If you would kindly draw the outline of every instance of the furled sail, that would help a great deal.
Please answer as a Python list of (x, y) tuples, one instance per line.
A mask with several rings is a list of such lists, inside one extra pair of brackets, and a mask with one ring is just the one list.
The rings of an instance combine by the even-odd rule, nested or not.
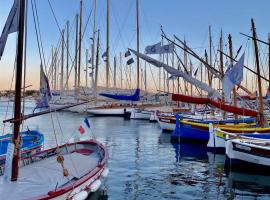
[(163, 67), (170, 75), (174, 76), (181, 77), (188, 82), (207, 92), (209, 97), (214, 98), (221, 98), (221, 97), (220, 93), (216, 90), (210, 87), (206, 84), (189, 75), (181, 70), (178, 70), (168, 65), (150, 57), (131, 49), (128, 49), (137, 56), (138, 56), (142, 59), (157, 67)]
[(226, 104), (220, 101), (215, 101), (208, 98), (193, 97), (184, 95), (176, 94), (172, 94), (172, 100), (175, 101), (179, 101), (188, 103), (203, 104), (208, 104), (225, 111), (237, 114), (239, 115), (256, 117), (258, 116), (258, 112), (254, 110), (242, 108)]
[(134, 101), (139, 101), (140, 99), (140, 89), (138, 88), (133, 95), (124, 95), (116, 94), (100, 93), (99, 95), (114, 99), (119, 100)]

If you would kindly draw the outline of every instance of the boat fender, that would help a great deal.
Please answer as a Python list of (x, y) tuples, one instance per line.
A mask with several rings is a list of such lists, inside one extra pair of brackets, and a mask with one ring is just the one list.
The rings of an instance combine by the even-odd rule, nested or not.
[(101, 185), (101, 181), (99, 179), (95, 181), (94, 181), (90, 187), (91, 192), (95, 192), (99, 189)]
[(109, 170), (108, 168), (105, 168), (101, 175), (102, 175), (103, 178), (106, 178), (108, 176)]
[(86, 191), (82, 191), (73, 196), (72, 200), (84, 200), (88, 197), (88, 193)]

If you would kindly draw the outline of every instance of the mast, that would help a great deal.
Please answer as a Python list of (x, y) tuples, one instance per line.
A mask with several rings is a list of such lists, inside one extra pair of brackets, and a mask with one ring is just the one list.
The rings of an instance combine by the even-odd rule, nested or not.
[(98, 80), (98, 73), (99, 57), (99, 29), (98, 31), (97, 45), (96, 50), (96, 59), (95, 74), (95, 87), (94, 91), (95, 95), (95, 105), (96, 103), (97, 94), (97, 90), (98, 84), (97, 86)]
[(19, 160), (20, 152), (20, 140), (19, 136), (21, 120), (17, 120), (22, 118), (21, 117), (21, 99), (22, 77), (23, 61), (24, 43), (24, 32), (25, 22), (24, 24), (25, 16), (25, 0), (21, 0), (19, 4), (20, 8), (19, 11), (19, 29), (18, 34), (17, 51), (16, 72), (15, 92), (14, 105), (14, 118), (17, 119), (14, 123), (13, 130), (14, 134), (12, 140), (15, 147), (12, 162), (12, 168), (11, 181), (17, 181), (19, 168), (18, 164)]
[[(209, 38), (210, 46), (209, 44), (210, 50), (209, 54), (210, 53), (209, 57), (210, 55), (209, 62), (210, 66), (212, 66), (212, 35), (211, 26), (209, 26)], [(209, 70), (208, 69), (209, 86), (212, 87), (212, 72), (211, 74)]]
[(77, 91), (77, 74), (78, 58), (78, 20), (79, 16), (80, 15), (76, 14), (76, 21), (75, 19), (76, 23), (75, 21), (76, 25), (76, 29), (75, 34), (76, 34), (75, 39), (75, 68), (74, 66), (75, 74), (75, 91)]
[(114, 85), (114, 88), (116, 88), (116, 56), (114, 56), (114, 83), (113, 81)]
[(109, 50), (110, 52), (110, 46), (109, 42), (110, 38), (109, 39), (110, 33), (110, 0), (107, 0), (107, 24), (106, 41), (106, 88), (109, 88), (109, 75), (110, 59), (110, 55)]
[(258, 80), (259, 98), (259, 123), (261, 127), (264, 127), (264, 116), (263, 111), (264, 109), (263, 104), (262, 89), (261, 80), (260, 71), (259, 54), (257, 43), (256, 37), (257, 38), (256, 30), (255, 26), (254, 21), (255, 20), (251, 19), (252, 29), (253, 34), (254, 50), (256, 61), (257, 74), (258, 74), (257, 78)]
[(67, 21), (66, 25), (66, 29), (67, 33), (65, 34), (67, 34), (66, 49), (66, 89), (68, 92), (69, 88), (69, 83), (68, 85), (69, 79), (69, 21)]
[(144, 76), (145, 80), (144, 78), (145, 83), (144, 81), (145, 89), (145, 93), (147, 93), (147, 80), (146, 75), (147, 77), (147, 70), (146, 72), (147, 66), (146, 60), (145, 62), (145, 69), (143, 70), (145, 70), (144, 74), (145, 72)]
[(86, 61), (85, 66), (86, 64), (85, 68), (86, 66), (85, 73), (86, 75), (85, 80), (86, 82), (85, 83), (86, 89), (88, 86), (88, 50), (87, 48), (85, 54), (86, 52)]
[(64, 79), (63, 81), (64, 69), (64, 49), (65, 51), (64, 46), (64, 36), (65, 30), (62, 30), (62, 44), (61, 59), (61, 72), (60, 87), (60, 95), (62, 95), (63, 91), (63, 87)]
[(91, 63), (92, 73), (92, 88), (94, 89), (94, 65), (95, 49), (95, 44), (96, 28), (96, 12), (97, 0), (94, 0), (94, 15), (93, 30), (93, 34), (92, 49)]
[(81, 48), (82, 38), (82, 0), (80, 0), (80, 20), (79, 35), (79, 51), (78, 66), (78, 80), (77, 87), (78, 85), (77, 90), (77, 99), (80, 95), (80, 87), (81, 83), (80, 83), (81, 81), (80, 80), (81, 64), (81, 54), (82, 46)]
[[(268, 46), (268, 62), (269, 74), (269, 78), (268, 78), (270, 81), (270, 46), (269, 44)], [(270, 44), (270, 32), (268, 35), (268, 43)], [(270, 83), (269, 81), (268, 91), (270, 94)]]
[[(221, 29), (220, 38), (220, 48), (219, 46), (220, 52), (220, 70), (221, 76), (223, 79), (224, 75), (224, 69), (223, 56), (222, 51), (223, 53), (223, 34)], [(221, 84), (221, 80), (219, 80), (219, 90), (220, 88), (222, 95), (222, 99), (223, 103), (225, 99), (224, 97), (224, 93), (222, 89), (221, 91)], [(226, 118), (226, 114), (224, 111), (222, 115), (223, 117), (224, 120)]]
[[(139, 0), (136, 0), (136, 28), (137, 32), (136, 30), (137, 34), (137, 52), (138, 54), (140, 50), (138, 49), (140, 49), (139, 46), (139, 34), (140, 36), (139, 32), (140, 34), (139, 30), (140, 32), (139, 27)], [(139, 56), (137, 56), (137, 88), (140, 88), (140, 63)]]
[[(184, 64), (187, 69), (187, 61), (188, 63), (187, 58), (187, 53), (188, 52), (184, 51)], [(184, 94), (187, 95), (187, 88), (188, 84), (184, 79), (184, 91), (185, 89)], [(184, 38), (184, 43), (186, 46), (186, 41)], [(185, 49), (185, 46), (184, 47)]]
[[(231, 58), (230, 59), (232, 65), (233, 63), (233, 59), (232, 59), (233, 57), (232, 38), (230, 33), (228, 37), (229, 47), (229, 53)], [(237, 96), (235, 86), (233, 89), (233, 105), (236, 106), (237, 106)], [(237, 119), (238, 119), (238, 115), (236, 114), (234, 114), (234, 118)]]
[(122, 72), (123, 74), (122, 69), (122, 56), (120, 51), (119, 59), (120, 65), (119, 64), (120, 68), (120, 86), (122, 90), (123, 86), (122, 88), (123, 84), (122, 86), (123, 79), (123, 75)]

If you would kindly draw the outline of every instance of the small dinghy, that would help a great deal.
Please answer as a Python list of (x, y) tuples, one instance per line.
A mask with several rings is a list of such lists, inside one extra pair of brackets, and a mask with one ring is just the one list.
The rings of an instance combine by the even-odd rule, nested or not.
[[(33, 130), (28, 130), (24, 132), (19, 133), (22, 139), (21, 150), (21, 157), (24, 157), (36, 152), (40, 151), (43, 143), (44, 141), (44, 136), (39, 131)], [(6, 158), (6, 156), (8, 145), (11, 142), (13, 134), (7, 134), (6, 135), (0, 136), (0, 164), (1, 168), (2, 168)]]

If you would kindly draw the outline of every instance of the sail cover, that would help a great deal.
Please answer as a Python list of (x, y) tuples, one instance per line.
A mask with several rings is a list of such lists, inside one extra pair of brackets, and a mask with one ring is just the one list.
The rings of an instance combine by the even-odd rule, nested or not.
[(206, 84), (196, 79), (179, 69), (179, 70), (176, 69), (168, 65), (150, 57), (131, 49), (128, 49), (137, 56), (153, 65), (157, 67), (163, 67), (170, 75), (174, 76), (181, 77), (188, 82), (207, 92), (209, 97), (214, 98), (221, 98), (221, 94), (216, 90), (210, 87)]
[(140, 99), (140, 90), (138, 87), (133, 95), (124, 95), (116, 94), (100, 93), (99, 95), (114, 99), (119, 100), (135, 101), (139, 101)]
[(188, 103), (203, 104), (208, 104), (225, 111), (237, 114), (239, 115), (256, 117), (258, 116), (258, 112), (250, 109), (246, 109), (230, 105), (224, 103), (220, 101), (215, 101), (208, 98), (204, 98), (194, 97), (178, 94), (172, 94), (172, 100), (175, 101), (180, 101)]

